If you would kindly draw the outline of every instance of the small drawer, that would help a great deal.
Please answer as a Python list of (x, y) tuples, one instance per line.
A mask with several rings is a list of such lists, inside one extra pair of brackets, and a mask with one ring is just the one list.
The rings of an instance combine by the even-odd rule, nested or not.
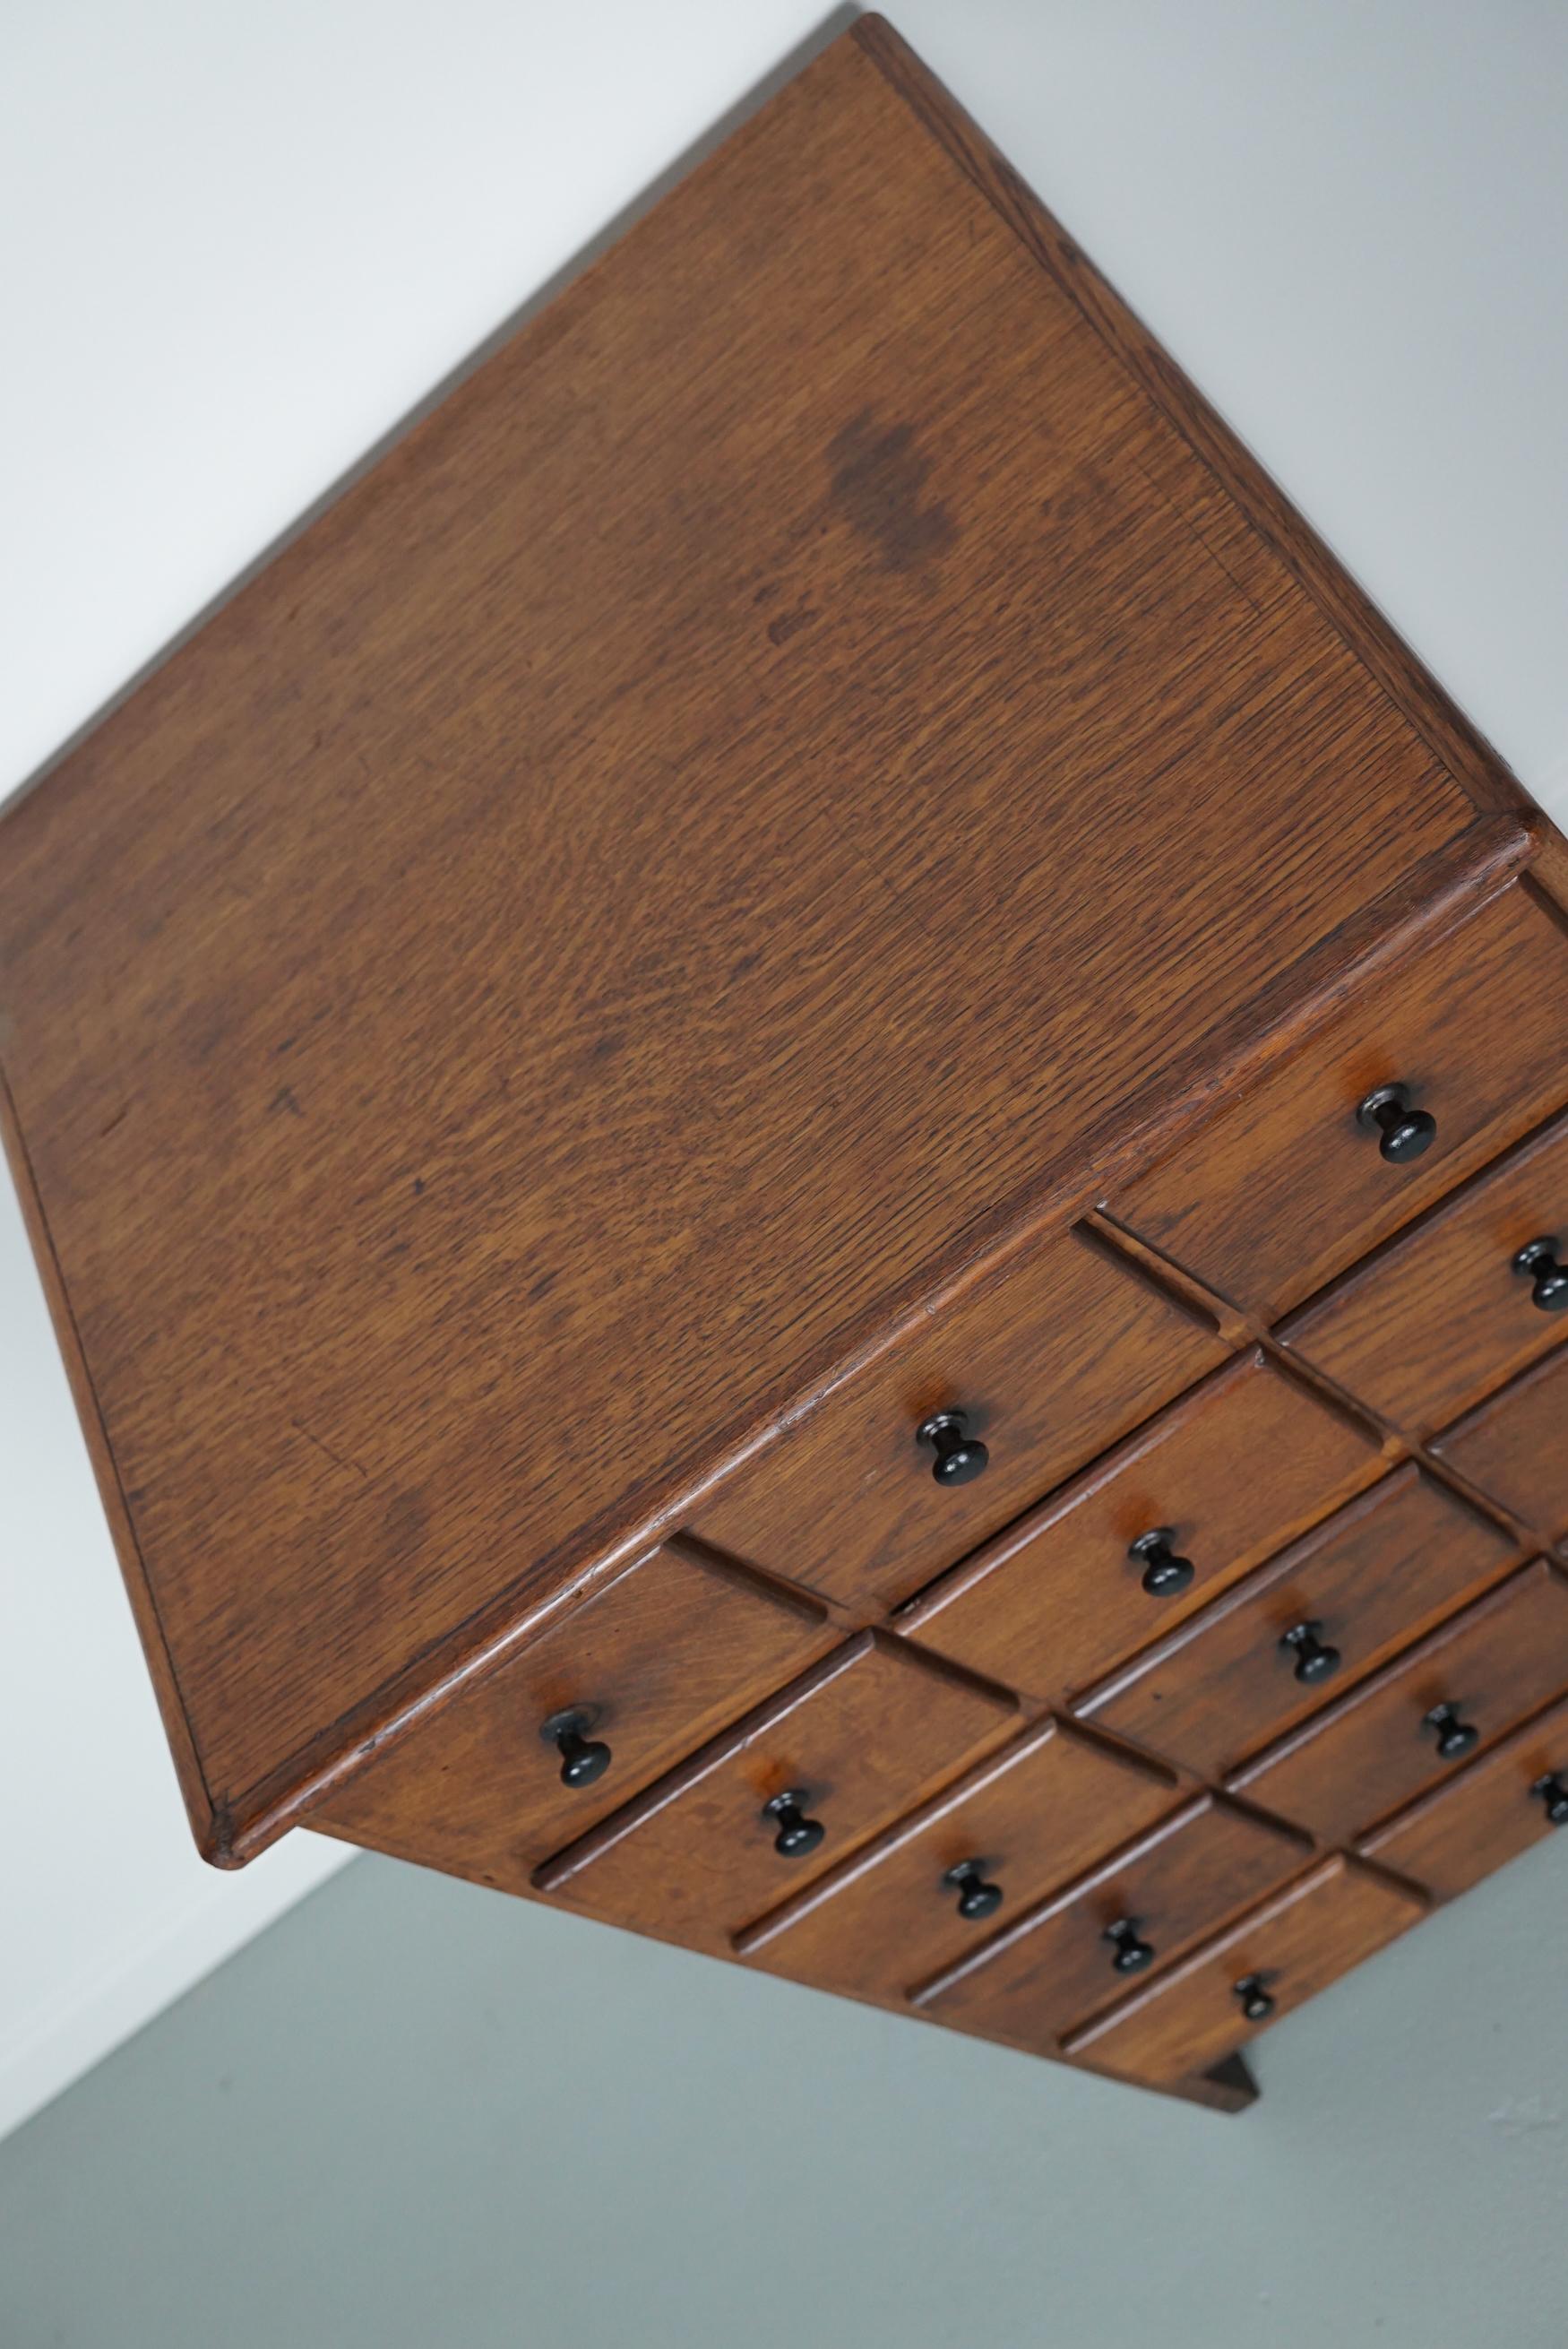
[(1326, 1843), (1346, 1843), (1364, 1834), (1478, 1751), (1493, 1744), (1532, 1712), (1568, 1687), (1568, 1583), (1538, 1558), (1240, 1772), (1227, 1781), (1233, 1791), (1309, 1828)]
[(1429, 1449), (1471, 1484), (1549, 1542), (1568, 1540), (1568, 1348), (1553, 1352), (1430, 1444)]
[(1417, 1897), (1336, 1854), (1068, 2040), (1064, 2053), (1130, 2079), (1164, 2087), (1209, 2070), (1266, 2027), (1305, 2002), (1422, 1919), (1424, 1906)]
[[(1120, 1193), (1111, 1203), (1117, 1217), (1213, 1286), (1272, 1319), (1401, 1226), (1562, 1104), (1564, 1079), (1563, 1037), (1568, 1016), (1568, 937), (1525, 888), (1515, 885), (1398, 968), (1362, 989), (1298, 1048), (1241, 1092), (1232, 1091), (1198, 1136)], [(1422, 1125), (1389, 1137), (1357, 1112), (1380, 1087), (1405, 1085), (1410, 1106), (1435, 1123), (1429, 1147)], [(1399, 1158), (1401, 1142), (1418, 1154)]]
[(676, 1539), (606, 1586), (590, 1602), (541, 1631), (517, 1656), (373, 1762), (311, 1819), (311, 1825), (375, 1848), (521, 1892), (535, 1865), (833, 1644), (837, 1636), (814, 1601), (760, 1584)]
[(1212, 1795), (1201, 1795), (1160, 1826), (1016, 1921), (979, 1951), (947, 1969), (916, 1991), (915, 2001), (942, 2021), (1037, 2052), (1054, 2051), (1063, 2036), (1118, 1998), (1134, 1978), (1179, 1955), (1191, 1942), (1300, 1869), (1308, 1851), (1304, 1838), (1241, 1814)]
[(1151, 1825), (1178, 1801), (1175, 1775), (1132, 1760), (1048, 1722), (989, 1760), (840, 1868), (736, 1938), (738, 1951), (791, 1978), (872, 1996), (897, 1996), (979, 1941), (994, 1919), (1006, 1920)]
[(1539, 1716), (1453, 1780), (1420, 1800), (1362, 1843), (1364, 1854), (1414, 1882), (1439, 1900), (1455, 1898), (1538, 1841), (1568, 1825), (1568, 1704), (1565, 1701)]
[(973, 1685), (883, 1634), (865, 1631), (845, 1644), (781, 1695), (720, 1736), (635, 1801), (535, 1872), (534, 1885), (607, 1919), (705, 1948), (727, 1948), (733, 1933), (775, 1904), (792, 1884), (811, 1878), (944, 1781), (982, 1748), (999, 1741), (1016, 1716), (1011, 1698)]
[(1411, 1465), (1405, 1464), (1077, 1703), (1078, 1715), (1213, 1779), (1339, 1693), (1339, 1682), (1357, 1679), (1501, 1577), (1520, 1554), (1517, 1544)]
[[(1428, 1435), (1568, 1336), (1568, 1121), (1559, 1121), (1284, 1327), (1284, 1340), (1362, 1402), (1416, 1437)], [(1520, 1261), (1539, 1241), (1547, 1245), (1532, 1270)]]
[[(975, 1546), (1086, 1460), (1223, 1360), (1225, 1351), (1212, 1323), (1146, 1278), (1090, 1233), (1056, 1232), (965, 1287), (728, 1480), (696, 1511), (692, 1528), (732, 1555), (849, 1603), (901, 1599)], [(942, 1436), (943, 1453), (919, 1433), (938, 1413), (963, 1413)]]
[(1196, 1608), (1381, 1473), (1378, 1442), (1367, 1431), (1255, 1353), (1228, 1367), (1022, 1519), (902, 1614), (899, 1628), (945, 1655), (1036, 1696), (1057, 1701)]

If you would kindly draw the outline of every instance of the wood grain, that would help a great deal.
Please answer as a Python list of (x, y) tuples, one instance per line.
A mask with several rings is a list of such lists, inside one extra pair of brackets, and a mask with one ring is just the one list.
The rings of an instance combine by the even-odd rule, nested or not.
[(1334, 1844), (1354, 1840), (1456, 1768), (1439, 1755), (1425, 1716), (1438, 1705), (1453, 1702), (1479, 1734), (1477, 1752), (1495, 1744), (1525, 1717), (1568, 1687), (1568, 1584), (1543, 1561), (1535, 1560), (1229, 1779), (1231, 1788)]
[[(1067, 2052), (1150, 2085), (1171, 2085), (1200, 2066), (1215, 2064), (1418, 1921), (1424, 1913), (1420, 1899), (1341, 1856), (1334, 1856), (1157, 1980), (1071, 2037)], [(1247, 2022), (1233, 1986), (1252, 1975), (1260, 1977), (1275, 2007), (1264, 2023)]]
[(989, 1934), (989, 1924), (963, 1918), (944, 1872), (965, 1862), (976, 1862), (1005, 1896), (996, 1914), (1004, 1919), (1078, 1874), (1109, 1847), (1133, 1838), (1178, 1802), (1174, 1774), (1128, 1757), (1047, 1720), (923, 1806), (844, 1864), (736, 1937), (738, 1951), (774, 1971), (837, 1989), (896, 1999)]
[(1518, 1371), (1568, 1339), (1568, 1315), (1534, 1309), (1531, 1283), (1511, 1269), (1515, 1252), (1539, 1236), (1558, 1236), (1568, 1252), (1568, 1121), (1558, 1120), (1284, 1326), (1284, 1340), (1318, 1369), (1417, 1438), (1430, 1434)]
[[(1305, 1840), (1205, 1795), (996, 1936), (985, 1948), (947, 1969), (915, 1992), (918, 2003), (967, 2029), (1048, 2053), (1070, 2032), (1120, 1996), (1129, 1978), (1116, 1971), (1105, 1930), (1119, 1920), (1135, 1920), (1161, 1965), (1298, 1869), (1308, 1853)], [(1201, 2056), (1183, 2068), (1202, 2069)]]
[[(839, 1640), (819, 1605), (756, 1582), (677, 1538), (596, 1595), (591, 1603), (550, 1628), (505, 1669), (437, 1716), (419, 1736), (396, 1744), (315, 1816), (312, 1825), (365, 1845), (517, 1892), (527, 1890), (531, 1869)], [(581, 1790), (562, 1784), (558, 1753), (540, 1739), (542, 1723), (579, 1704), (593, 1709), (592, 1737), (610, 1744), (614, 1759), (604, 1777)]]
[[(799, 1681), (535, 1872), (537, 1887), (616, 1922), (649, 1927), (696, 1947), (727, 1949), (730, 1936), (776, 1903), (782, 1893), (815, 1876), (1006, 1733), (1015, 1715), (1011, 1699), (944, 1671), (896, 1641), (869, 1631), (851, 1640)], [(815, 1853), (780, 1857), (765, 1805), (793, 1789), (827, 1832)]]
[[(1377, 986), (1350, 997), (1337, 1016), (1288, 1060), (1225, 1101), (1205, 1130), (1109, 1201), (1114, 1216), (1221, 1291), (1271, 1319), (1407, 1223), (1563, 1104), (1568, 1087), (1562, 1039), (1568, 1014), (1568, 935), (1522, 887), (1511, 888)], [(1390, 1166), (1355, 1113), (1374, 1088), (1397, 1081), (1437, 1121), (1437, 1140), (1419, 1159)]]
[[(1145, 1645), (1153, 1632), (1183, 1619), (1349, 1495), (1376, 1480), (1383, 1464), (1376, 1438), (1254, 1352), (1214, 1376), (944, 1579), (897, 1619), (908, 1637), (1035, 1696), (1053, 1700), (1083, 1687), (1116, 1660)], [(1142, 1588), (1143, 1563), (1130, 1547), (1144, 1533), (1163, 1527), (1197, 1571), (1188, 1590), (1173, 1598), (1150, 1597)]]
[(1384, 903), (1423, 915), (1428, 865), (1472, 883), (1526, 838), (1511, 807), (1481, 822), (1419, 724), (1301, 570), (1249, 508), (1258, 479), (1215, 474), (1212, 435), (1108, 335), (1104, 290), (1047, 252), (1015, 188), (977, 178), (881, 35), (854, 34), (831, 47), (309, 527), (7, 815), (0, 864), (0, 998), (5, 1070), (129, 1524), (121, 1551), (153, 1597), (210, 1801), (247, 1850), (471, 1663), (496, 1663), (536, 1606), (648, 1547), (733, 1467), (1015, 1229), (1213, 1077), (1217, 1062), (1378, 941)]
[(1537, 1789), (1542, 1779), (1556, 1775), (1568, 1786), (1568, 1702), (1553, 1706), (1451, 1780), (1434, 1790), (1363, 1842), (1362, 1851), (1439, 1899), (1455, 1898), (1539, 1841), (1558, 1832)]
[(1429, 1444), (1431, 1453), (1549, 1542), (1568, 1539), (1568, 1347), (1560, 1347)]
[[(1142, 1276), (1089, 1233), (1076, 1231), (1047, 1237), (953, 1299), (901, 1345), (836, 1393), (694, 1514), (694, 1527), (726, 1549), (853, 1606), (895, 1602), (1003, 1526), (1098, 1450), (1227, 1357), (1214, 1324)], [(963, 1408), (970, 1433), (987, 1445), (990, 1464), (976, 1482), (944, 1490), (933, 1481), (933, 1456), (915, 1433), (934, 1411)]]
[[(1079, 1701), (1074, 1711), (1102, 1727), (1214, 1778), (1342, 1693), (1344, 1689), (1501, 1576), (1521, 1553), (1511, 1538), (1408, 1463)], [(1319, 1642), (1340, 1651), (1339, 1671), (1328, 1681), (1305, 1686), (1295, 1678), (1295, 1654), (1281, 1643), (1284, 1634), (1304, 1623), (1316, 1624)]]

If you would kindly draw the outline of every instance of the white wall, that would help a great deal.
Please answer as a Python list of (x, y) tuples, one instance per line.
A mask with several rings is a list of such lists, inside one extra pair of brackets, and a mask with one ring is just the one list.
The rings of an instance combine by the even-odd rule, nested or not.
[[(17, 782), (351, 461), (820, 20), (812, 0), (603, 0), (576, 9), (511, 0), (284, 0), (214, 8), (208, 0), (77, 1), (0, 14), (0, 793)], [(1568, 13), (1546, 0), (894, 0), (890, 12), (1194, 374), (1536, 791), (1568, 821)], [(0, 1215), (0, 1862), (11, 1923), (0, 1940), (0, 2130), (143, 2018), (338, 1857), (301, 1837), (242, 1878), (211, 1878), (192, 1860), (102, 1526), (9, 1197)]]

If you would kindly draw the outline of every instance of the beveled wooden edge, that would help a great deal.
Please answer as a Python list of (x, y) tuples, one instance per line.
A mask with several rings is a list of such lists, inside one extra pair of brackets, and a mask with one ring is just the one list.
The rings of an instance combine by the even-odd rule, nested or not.
[(1309, 596), (1403, 718), (1481, 812), (1530, 819), (1535, 804), (1499, 754), (1462, 712), (1280, 490), (1270, 475), (935, 76), (886, 20), (875, 14), (861, 17), (849, 33), (967, 179), (1074, 304)]
[(1336, 1850), (1205, 1938), (1145, 1983), (1064, 2035), (1061, 2050), (1068, 2059), (1076, 2059), (1131, 2013), (1140, 2011), (1208, 1963), (1232, 1941), (1264, 1927), (1334, 1881), (1362, 1876), (1376, 1883), (1394, 1899), (1405, 1901), (1412, 1911), (1410, 1925), (1419, 1922), (1432, 1905), (1418, 1888), (1344, 1851)]
[(870, 1871), (937, 1820), (1046, 1745), (1063, 1742), (1092, 1751), (1129, 1776), (1162, 1784), (1175, 1795), (1193, 1779), (1161, 1759), (1134, 1754), (1112, 1745), (1068, 1720), (1049, 1714), (980, 1761), (912, 1811), (905, 1814), (810, 1883), (731, 1935), (736, 1953), (747, 1956), (764, 1948), (802, 1919)]
[[(1078, 308), (1348, 640), (1430, 748), (1437, 743), (1482, 813), (1199, 1040), (1156, 1083), (1107, 1111), (1098, 1140), (1071, 1160), (1058, 1159), (954, 1237), (944, 1254), (868, 1308), (800, 1363), (792, 1381), (719, 1433), (707, 1451), (634, 1486), (569, 1543), (540, 1558), (257, 1781), (204, 1808), (197, 1839), (207, 1857), (242, 1865), (323, 1803), (387, 1744), (410, 1733), (664, 1539), (710, 1492), (906, 1336), (971, 1278), (986, 1277), (1048, 1225), (1082, 1216), (1132, 1166), (1175, 1144), (1222, 1093), (1263, 1071), (1362, 986), (1510, 884), (1538, 854), (1561, 884), (1568, 875), (1568, 850), (1553, 828), (1294, 512), (1267, 476), (891, 27), (869, 15), (845, 31)], [(188, 1799), (201, 1773), (161, 1640), (155, 1673)], [(139, 1620), (155, 1623), (150, 1593), (119, 1498), (117, 1541)], [(464, 378), (503, 332), (458, 371)], [(404, 438), (407, 420), (373, 454)], [(1398, 693), (1382, 673), (1392, 663)]]
[[(1461, 1444), (1499, 1409), (1505, 1410), (1537, 1383), (1562, 1373), (1568, 1363), (1568, 1346), (1558, 1346), (1525, 1366), (1428, 1440), (1423, 1448), (1446, 1466), (1456, 1467), (1449, 1456), (1452, 1446)], [(1537, 1528), (1542, 1538), (1552, 1538), (1545, 1528)], [(1504, 1509), (1508, 1505), (1499, 1502), (1492, 1506)]]
[(8, 1083), (0, 1064), (0, 1144), (10, 1169), (137, 1630), (147, 1661), (191, 1826), (201, 1857), (217, 1866), (238, 1865), (231, 1846), (229, 1816), (208, 1788), (151, 1587), (145, 1567)]
[(613, 1581), (594, 1584), (593, 1600), (663, 1551), (698, 1573), (723, 1583), (800, 1620), (821, 1628), (834, 1619), (834, 1608), (816, 1593), (779, 1580), (693, 1536), (677, 1530), (627, 1566)]
[(954, 1986), (976, 1973), (1056, 1914), (1073, 1906), (1098, 1884), (1115, 1877), (1203, 1816), (1215, 1813), (1243, 1818), (1261, 1834), (1307, 1854), (1313, 1849), (1313, 1837), (1294, 1824), (1228, 1801), (1224, 1793), (1204, 1788), (1190, 1800), (1035, 1903), (985, 1940), (927, 1979), (910, 1992), (910, 2003), (923, 2008), (933, 2004)]
[(961, 1686), (995, 1712), (999, 1725), (1018, 1715), (1016, 1696), (971, 1672), (877, 1630), (861, 1630), (778, 1691), (774, 1691), (690, 1754), (681, 1759), (621, 1807), (534, 1868), (530, 1880), (536, 1889), (551, 1892), (572, 1878), (740, 1752), (757, 1736), (872, 1653), (880, 1653), (908, 1668)]
[[(1481, 1620), (1506, 1609), (1529, 1581), (1560, 1584), (1568, 1595), (1568, 1578), (1545, 1557), (1535, 1555), (1446, 1619), (1418, 1641), (1347, 1689), (1341, 1696), (1299, 1723), (1225, 1775), (1222, 1782), (1224, 1793), (1250, 1800), (1248, 1792), (1268, 1771), (1381, 1694), (1387, 1686), (1421, 1667)], [(1489, 1755), (1503, 1741), (1500, 1738), (1485, 1744), (1481, 1753)]]
[[(1568, 1737), (1568, 1693), (1562, 1693), (1546, 1702), (1494, 1744), (1482, 1749), (1460, 1768), (1353, 1840), (1349, 1847), (1358, 1859), (1377, 1865), (1381, 1875), (1395, 1875), (1402, 1885), (1409, 1881), (1393, 1865), (1380, 1860), (1382, 1847), (1414, 1824), (1440, 1810), (1490, 1769), (1505, 1766), (1513, 1753), (1549, 1728), (1559, 1716)], [(1427, 1892), (1422, 1887), (1411, 1885), (1434, 1906), (1465, 1896)]]

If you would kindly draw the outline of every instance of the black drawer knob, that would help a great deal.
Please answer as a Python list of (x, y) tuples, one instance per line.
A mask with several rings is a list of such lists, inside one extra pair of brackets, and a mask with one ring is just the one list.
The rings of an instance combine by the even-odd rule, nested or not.
[(979, 1921), (993, 1916), (1002, 1905), (1005, 1893), (999, 1885), (985, 1878), (984, 1862), (971, 1858), (956, 1864), (944, 1872), (942, 1880), (944, 1887), (957, 1891), (956, 1912), (966, 1921)]
[(614, 1755), (608, 1744), (589, 1739), (586, 1733), (593, 1727), (598, 1716), (596, 1708), (580, 1704), (555, 1713), (541, 1726), (542, 1740), (555, 1746), (561, 1757), (561, 1783), (573, 1789), (583, 1789), (597, 1782), (609, 1768)]
[(944, 1486), (957, 1486), (975, 1480), (988, 1465), (989, 1454), (985, 1444), (968, 1434), (967, 1414), (961, 1409), (948, 1409), (931, 1415), (917, 1431), (918, 1441), (930, 1447), (934, 1455), (932, 1472), (934, 1481)]
[(1320, 1620), (1305, 1620), (1284, 1633), (1279, 1641), (1280, 1650), (1294, 1657), (1294, 1677), (1298, 1682), (1314, 1685), (1327, 1680), (1339, 1671), (1343, 1659), (1339, 1649), (1324, 1642), (1321, 1636), (1324, 1627)]
[(774, 1796), (763, 1808), (763, 1821), (775, 1826), (774, 1850), (785, 1857), (801, 1857), (815, 1850), (822, 1842), (826, 1830), (820, 1822), (805, 1815), (806, 1793), (792, 1789)]
[(1514, 1272), (1532, 1280), (1531, 1302), (1538, 1309), (1550, 1313), (1568, 1309), (1568, 1268), (1560, 1260), (1557, 1253), (1560, 1244), (1556, 1237), (1545, 1237), (1534, 1239), (1518, 1251), (1512, 1259)]
[(1558, 1773), (1550, 1773), (1534, 1781), (1531, 1793), (1542, 1803), (1547, 1818), (1553, 1826), (1568, 1826), (1568, 1778)]
[(1146, 1970), (1153, 1961), (1156, 1953), (1152, 1944), (1141, 1937), (1140, 1920), (1135, 1918), (1125, 1918), (1118, 1920), (1105, 1930), (1102, 1938), (1113, 1949), (1112, 1964), (1114, 1971), (1120, 1974), (1130, 1974)]
[(1436, 1120), (1426, 1111), (1412, 1107), (1409, 1088), (1398, 1082), (1376, 1088), (1358, 1106), (1357, 1118), (1364, 1129), (1379, 1134), (1379, 1153), (1384, 1161), (1396, 1164), (1408, 1164), (1422, 1155), (1437, 1136)]
[(1242, 1977), (1233, 1986), (1233, 1994), (1240, 2002), (1243, 2014), (1248, 2022), (1258, 2023), (1267, 2020), (1275, 2011), (1276, 2002), (1266, 1987), (1264, 1975), (1254, 1972)]
[(1147, 1594), (1162, 1599), (1185, 1591), (1194, 1579), (1195, 1568), (1190, 1560), (1174, 1553), (1174, 1531), (1169, 1527), (1157, 1527), (1140, 1536), (1130, 1545), (1128, 1555), (1133, 1561), (1144, 1565), (1140, 1586)]
[(1457, 1761), (1471, 1752), (1479, 1742), (1479, 1730), (1460, 1719), (1461, 1704), (1450, 1702), (1441, 1703), (1429, 1711), (1423, 1718), (1422, 1726), (1436, 1734), (1438, 1754), (1445, 1761)]

